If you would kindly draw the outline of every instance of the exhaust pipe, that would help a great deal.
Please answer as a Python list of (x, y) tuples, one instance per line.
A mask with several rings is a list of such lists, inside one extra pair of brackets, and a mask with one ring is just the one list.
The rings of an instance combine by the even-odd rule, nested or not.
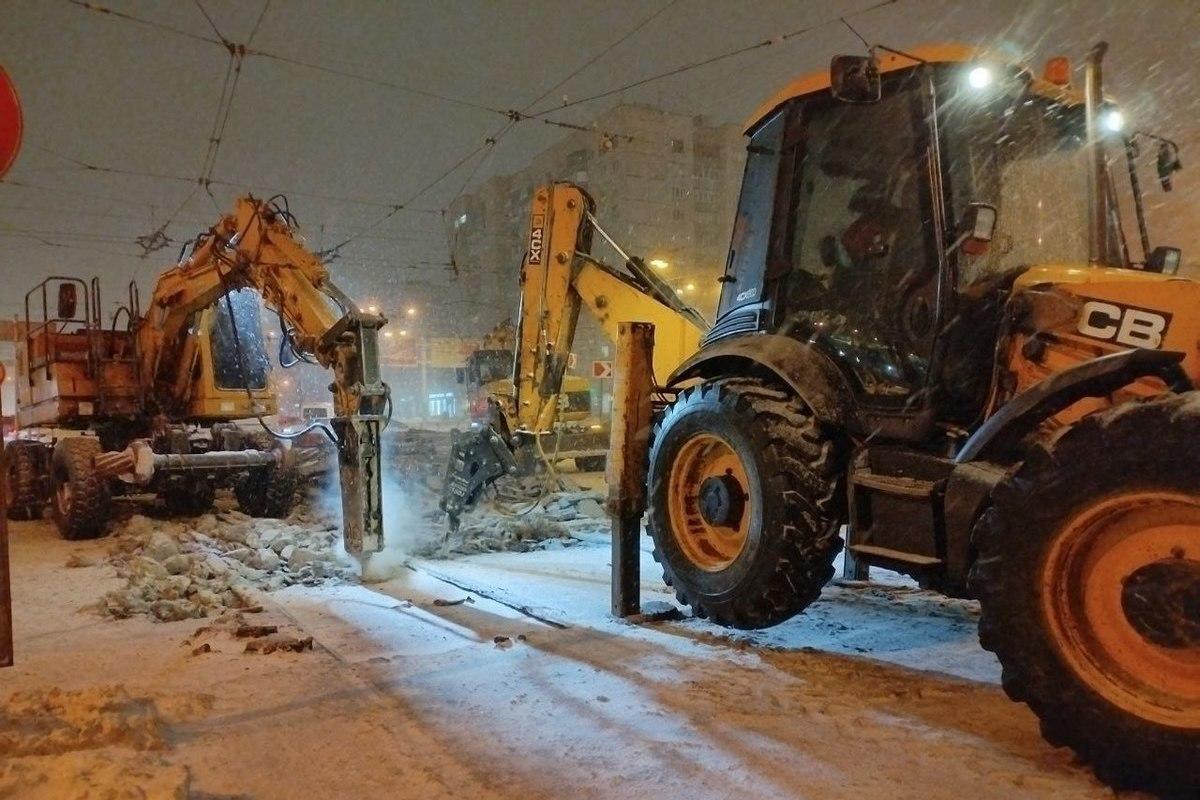
[(1108, 48), (1107, 42), (1100, 41), (1088, 53), (1085, 66), (1085, 117), (1088, 157), (1089, 255), (1089, 266), (1107, 266), (1110, 249), (1108, 238), (1108, 224), (1109, 212), (1106, 189), (1107, 172), (1103, 140), (1100, 131), (1100, 113), (1103, 100), (1102, 87), (1102, 60)]

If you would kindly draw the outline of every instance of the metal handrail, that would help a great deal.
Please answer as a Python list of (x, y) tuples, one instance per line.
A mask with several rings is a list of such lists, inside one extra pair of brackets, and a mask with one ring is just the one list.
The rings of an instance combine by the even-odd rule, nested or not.
[[(26, 345), (29, 361), (29, 380), (32, 387), (33, 373), (40, 368), (45, 368), (46, 378), (50, 379), (50, 364), (54, 361), (57, 354), (54, 338), (50, 334), (54, 326), (82, 322), (90, 333), (92, 326), (92, 309), (88, 286), (82, 279), (66, 276), (54, 276), (48, 277), (27, 292), (24, 299), (24, 313), (26, 329)], [(81, 320), (77, 315), (70, 318), (49, 315), (48, 287), (52, 284), (72, 283), (77, 284), (82, 290), (84, 305), (84, 315)], [(30, 311), (30, 301), (40, 291), (41, 298), (41, 322), (35, 327), (32, 323)], [(34, 340), (40, 335), (44, 344), (44, 357), (39, 363), (34, 357)]]

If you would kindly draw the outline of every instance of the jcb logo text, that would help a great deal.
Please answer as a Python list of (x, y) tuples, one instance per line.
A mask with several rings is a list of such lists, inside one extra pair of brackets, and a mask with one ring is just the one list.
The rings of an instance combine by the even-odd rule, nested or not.
[(1077, 326), (1078, 332), (1086, 336), (1136, 348), (1157, 349), (1161, 347), (1170, 319), (1170, 315), (1137, 308), (1121, 306), (1116, 304), (1092, 299), (1084, 304)]
[(544, 239), (544, 234), (545, 216), (541, 214), (535, 214), (532, 218), (531, 230), (529, 246), (529, 256), (528, 260), (530, 265), (540, 265), (542, 262), (542, 258)]

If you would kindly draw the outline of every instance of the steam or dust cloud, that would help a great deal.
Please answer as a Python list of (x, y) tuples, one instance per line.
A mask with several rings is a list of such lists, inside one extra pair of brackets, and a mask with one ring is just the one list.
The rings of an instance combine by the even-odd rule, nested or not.
[(416, 506), (416, 500), (395, 480), (384, 475), (382, 492), (383, 502), (384, 548), (381, 552), (371, 554), (362, 559), (362, 575), (365, 582), (382, 582), (396, 576), (405, 566), (414, 549), (419, 531), (424, 523)]

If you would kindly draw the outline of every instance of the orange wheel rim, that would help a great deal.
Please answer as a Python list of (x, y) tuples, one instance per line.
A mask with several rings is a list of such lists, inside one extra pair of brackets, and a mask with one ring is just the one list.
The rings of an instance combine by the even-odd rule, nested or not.
[(726, 440), (714, 434), (705, 433), (696, 435), (685, 441), (671, 466), (667, 487), (669, 521), (673, 537), (682, 552), (695, 567), (708, 572), (721, 571), (734, 562), (745, 547), (752, 512), (746, 469), (741, 459)]
[(1041, 605), (1056, 646), (1068, 665), (1088, 687), (1114, 705), (1142, 719), (1170, 727), (1200, 730), (1200, 619), (1195, 618), (1196, 595), (1200, 592), (1200, 498), (1175, 493), (1131, 492), (1109, 497), (1088, 507), (1071, 519), (1047, 554), (1042, 570)]

